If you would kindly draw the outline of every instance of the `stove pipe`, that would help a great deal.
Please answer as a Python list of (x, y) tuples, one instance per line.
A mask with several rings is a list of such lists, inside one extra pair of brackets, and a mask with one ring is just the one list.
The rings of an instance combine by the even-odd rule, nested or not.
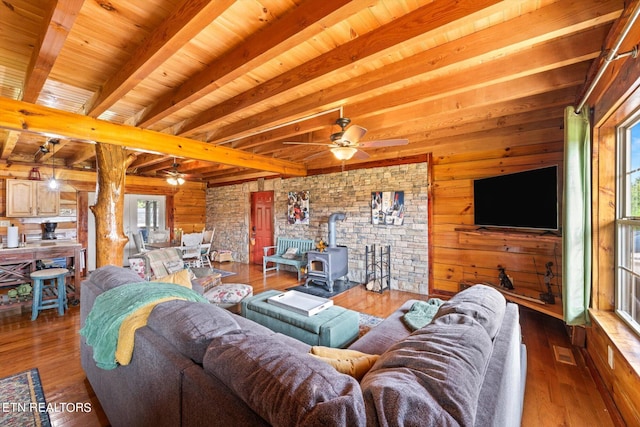
[(329, 216), (328, 225), (328, 235), (329, 247), (332, 248), (336, 247), (335, 228), (335, 224), (336, 220), (344, 221), (346, 214), (342, 212), (336, 212), (338, 213), (333, 213)]

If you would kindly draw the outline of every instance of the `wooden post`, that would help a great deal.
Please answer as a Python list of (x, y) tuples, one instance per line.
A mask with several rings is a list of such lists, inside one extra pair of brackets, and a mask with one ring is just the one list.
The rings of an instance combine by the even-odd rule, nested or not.
[(127, 153), (124, 147), (97, 142), (96, 147), (96, 167), (97, 171), (96, 198), (96, 204), (90, 207), (95, 216), (96, 230), (96, 268), (110, 264), (121, 266), (125, 247), (128, 239), (124, 232), (123, 225), (124, 220), (123, 216), (125, 193), (125, 180), (127, 167), (134, 161), (135, 156)]

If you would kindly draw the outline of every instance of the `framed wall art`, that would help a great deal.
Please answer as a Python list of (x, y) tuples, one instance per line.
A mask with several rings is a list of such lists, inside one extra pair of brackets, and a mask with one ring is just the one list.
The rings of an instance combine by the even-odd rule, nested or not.
[(309, 191), (293, 191), (288, 193), (288, 197), (287, 216), (289, 224), (309, 224)]
[(390, 192), (371, 192), (371, 206), (372, 212), (371, 223), (374, 225), (403, 225), (405, 211), (404, 198), (404, 191), (392, 191)]

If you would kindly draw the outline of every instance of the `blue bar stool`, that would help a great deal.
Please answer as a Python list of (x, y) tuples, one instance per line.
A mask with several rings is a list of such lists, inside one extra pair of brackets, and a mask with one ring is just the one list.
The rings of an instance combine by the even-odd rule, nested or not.
[[(32, 321), (36, 320), (40, 310), (52, 308), (58, 308), (59, 315), (64, 315), (64, 311), (67, 307), (65, 277), (68, 272), (66, 268), (54, 268), (50, 269), (37, 270), (31, 273), (30, 276), (33, 282), (33, 288)], [(51, 289), (58, 298), (43, 300), (44, 289)], [(44, 283), (48, 280), (52, 281), (48, 286)]]

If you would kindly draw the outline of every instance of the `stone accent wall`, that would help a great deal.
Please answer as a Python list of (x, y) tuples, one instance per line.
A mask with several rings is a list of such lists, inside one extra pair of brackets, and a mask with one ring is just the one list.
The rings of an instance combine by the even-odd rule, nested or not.
[[(346, 220), (336, 222), (336, 244), (349, 247), (349, 276), (351, 280), (363, 283), (365, 278), (365, 245), (391, 245), (391, 288), (400, 290), (424, 294), (428, 294), (428, 244), (427, 163), (416, 163), (396, 166), (357, 170), (307, 177), (268, 180), (208, 189), (207, 194), (207, 227), (216, 226), (214, 248), (233, 250), (234, 261), (248, 263), (249, 233), (250, 193), (257, 191), (274, 191), (274, 226), (275, 236), (328, 240), (328, 217), (335, 212), (345, 212)], [(371, 225), (371, 195), (372, 191), (404, 191), (405, 208), (404, 225)], [(287, 199), (288, 191), (310, 190), (310, 223), (306, 225), (290, 225), (287, 221)]]

